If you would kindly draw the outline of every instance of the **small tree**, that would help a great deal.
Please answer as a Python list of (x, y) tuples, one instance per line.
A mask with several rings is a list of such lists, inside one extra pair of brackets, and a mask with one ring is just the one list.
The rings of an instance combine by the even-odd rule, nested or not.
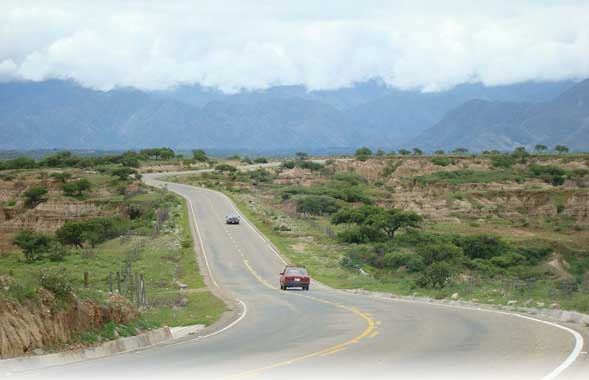
[(74, 221), (66, 221), (63, 226), (56, 231), (56, 237), (62, 244), (66, 245), (70, 245), (77, 246), (81, 248), (83, 247), (84, 237), (86, 230), (83, 223)]
[(548, 149), (546, 145), (540, 144), (536, 144), (534, 148), (534, 149), (537, 153), (541, 153), (547, 150)]
[(515, 148), (513, 154), (512, 152), (512, 157), (516, 159), (517, 161), (521, 163), (525, 163), (529, 157), (530, 155), (526, 150), (526, 148), (522, 146)]
[(112, 176), (117, 177), (122, 181), (125, 180), (129, 180), (130, 175), (136, 175), (137, 171), (131, 168), (127, 167), (123, 167), (113, 170), (111, 173)]
[(367, 147), (362, 147), (358, 149), (357, 149), (355, 153), (356, 158), (357, 157), (362, 156), (371, 156), (372, 154), (372, 150)]
[(454, 149), (452, 152), (455, 154), (462, 155), (468, 153), (469, 150), (468, 149), (463, 147), (461, 147)]
[(560, 154), (564, 154), (569, 152), (569, 148), (563, 145), (556, 145), (554, 150)]
[(423, 153), (423, 151), (419, 148), (415, 147), (414, 149), (413, 147), (413, 154), (416, 155), (422, 155)]
[(34, 208), (41, 203), (47, 200), (45, 196), (48, 192), (46, 188), (42, 187), (33, 187), (29, 189), (24, 193), (25, 198), (25, 202), (30, 208)]
[(254, 163), (259, 163), (257, 164), (263, 163), (261, 164), (265, 163), (268, 163), (268, 160), (264, 157), (257, 157), (259, 158), (254, 159)]
[(305, 160), (310, 156), (307, 153), (303, 152), (296, 152), (295, 155), (296, 159), (299, 160)]
[(434, 153), (434, 154), (439, 155), (444, 155), (445, 153), (445, 151), (443, 150), (436, 150)]
[(404, 155), (408, 155), (412, 153), (409, 150), (405, 149), (399, 149), (399, 154)]
[(385, 156), (386, 152), (384, 150), (380, 149), (378, 149), (375, 155), (378, 157), (382, 157)]
[(205, 151), (201, 149), (197, 149), (192, 151), (194, 160), (200, 162), (207, 162), (209, 159)]
[(23, 253), (27, 262), (32, 262), (41, 258), (43, 254), (48, 250), (53, 240), (50, 236), (33, 232), (28, 230), (22, 230), (17, 233), (13, 240), (13, 243), (23, 250)]
[(396, 232), (400, 229), (418, 228), (423, 220), (423, 217), (416, 213), (411, 211), (406, 211), (392, 208), (394, 209), (378, 209), (379, 211), (367, 218), (364, 223), (380, 230), (386, 233), (387, 237), (391, 240), (393, 239)]
[(89, 180), (83, 177), (82, 179), (68, 183), (62, 185), (62, 190), (64, 195), (71, 196), (81, 196), (86, 191), (91, 190), (91, 184)]
[(233, 166), (228, 164), (220, 164), (215, 167), (215, 171), (223, 173), (233, 173), (237, 171), (237, 170), (238, 169)]
[(50, 177), (55, 179), (63, 183), (64, 183), (69, 179), (72, 177), (71, 173), (63, 172), (55, 172), (50, 174)]

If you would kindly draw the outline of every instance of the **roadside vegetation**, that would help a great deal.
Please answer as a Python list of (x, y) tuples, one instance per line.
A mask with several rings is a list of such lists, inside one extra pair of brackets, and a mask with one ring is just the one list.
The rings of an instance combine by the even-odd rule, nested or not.
[[(40, 289), (51, 292), (58, 302), (56, 311), (68, 309), (73, 303), (88, 300), (99, 304), (104, 303), (111, 292), (124, 296), (140, 313), (140, 318), (125, 325), (109, 324), (92, 331), (82, 331), (67, 344), (91, 344), (119, 336), (133, 335), (148, 328), (202, 324), (208, 325), (216, 321), (225, 310), (224, 303), (207, 290), (199, 273), (188, 221), (188, 212), (182, 199), (170, 193), (145, 187), (140, 181), (140, 163), (152, 166), (153, 160), (174, 158), (173, 150), (155, 149), (104, 158), (78, 158), (64, 151), (37, 161), (16, 159), (20, 164), (2, 162), (2, 167), (16, 168), (0, 170), (3, 198), (0, 205), (5, 217), (0, 220), (3, 243), (0, 249), (0, 301), (24, 305), (36, 305), (43, 301)], [(145, 301), (138, 302), (134, 278), (141, 275), (145, 284)], [(14, 233), (14, 226), (21, 226)]]
[(542, 146), (533, 154), (520, 147), (510, 154), (491, 151), (478, 155), (470, 154), (464, 149), (427, 155), (419, 149), (403, 150), (397, 153), (373, 152), (367, 148), (359, 148), (354, 157), (329, 160), (322, 164), (309, 160), (306, 154), (283, 162), (282, 167), (248, 171), (227, 170), (172, 178), (174, 180), (220, 190), (232, 197), (241, 209), (295, 264), (306, 265), (315, 278), (335, 287), (386, 291), (398, 294), (460, 299), (520, 306), (563, 308), (589, 312), (589, 222), (585, 212), (589, 196), (589, 155), (568, 153), (560, 146), (557, 154), (547, 154)]

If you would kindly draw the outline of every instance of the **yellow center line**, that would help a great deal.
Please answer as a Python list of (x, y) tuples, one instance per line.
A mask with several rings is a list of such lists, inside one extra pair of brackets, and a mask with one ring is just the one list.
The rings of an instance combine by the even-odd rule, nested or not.
[[(346, 310), (360, 317), (366, 321), (367, 326), (363, 332), (351, 339), (347, 341), (322, 350), (291, 359), (276, 363), (268, 366), (250, 370), (226, 377), (227, 380), (247, 377), (255, 375), (261, 372), (315, 357), (330, 355), (344, 350), (348, 346), (357, 342), (371, 335), (375, 329), (375, 323), (369, 314), (363, 312), (355, 307), (351, 307), (334, 302), (311, 296), (298, 294), (292, 294), (294, 295), (310, 299), (322, 303)], [(244, 264), (257, 281), (266, 287), (275, 291), (280, 291), (269, 283), (257, 273), (249, 263), (248, 259), (242, 254)], [(212, 202), (207, 198), (208, 201), (212, 208), (214, 213), (221, 222), (220, 216), (216, 212)], [(227, 229), (226, 232), (232, 240), (234, 240)]]
[[(322, 303), (334, 306), (351, 312), (365, 320), (368, 326), (357, 336), (347, 341), (327, 348), (319, 351), (283, 361), (267, 366), (242, 372), (225, 378), (227, 380), (247, 377), (256, 375), (262, 372), (283, 366), (288, 365), (304, 360), (320, 356), (327, 356), (345, 350), (350, 345), (356, 343), (369, 336), (374, 336), (375, 324), (374, 320), (368, 314), (364, 313), (355, 307), (351, 307), (316, 297), (306, 295), (294, 294), (294, 295), (310, 299)], [(257, 273), (249, 263), (247, 259), (242, 260), (250, 272), (261, 284), (273, 290), (278, 291), (278, 289), (272, 286)]]

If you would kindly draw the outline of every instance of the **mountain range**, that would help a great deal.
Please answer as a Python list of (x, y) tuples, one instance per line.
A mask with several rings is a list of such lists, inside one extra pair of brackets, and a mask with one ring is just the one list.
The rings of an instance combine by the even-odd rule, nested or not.
[(303, 150), (314, 153), (345, 152), (362, 145), (386, 149), (421, 147), (427, 150), (465, 147), (475, 151), (487, 149), (512, 149), (518, 145), (531, 146), (538, 143), (567, 145), (578, 150), (589, 150), (589, 81), (532, 82), (491, 87), (476, 83), (460, 85), (447, 91), (432, 93), (394, 89), (377, 80), (370, 80), (345, 89), (310, 91), (302, 86), (278, 86), (256, 91), (246, 91), (230, 94), (197, 85), (182, 85), (169, 90), (148, 92), (130, 88), (120, 88), (105, 92), (86, 88), (68, 80), (49, 80), (38, 82), (0, 82), (0, 149), (127, 149), (154, 146), (167, 146), (179, 149), (203, 148), (217, 151), (275, 153)]

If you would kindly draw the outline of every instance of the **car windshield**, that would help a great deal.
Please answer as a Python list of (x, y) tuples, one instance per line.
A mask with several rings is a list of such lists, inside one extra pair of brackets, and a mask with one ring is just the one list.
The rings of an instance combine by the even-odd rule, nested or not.
[(306, 275), (307, 273), (306, 269), (300, 268), (289, 268), (291, 269), (287, 269), (286, 274), (293, 275)]

